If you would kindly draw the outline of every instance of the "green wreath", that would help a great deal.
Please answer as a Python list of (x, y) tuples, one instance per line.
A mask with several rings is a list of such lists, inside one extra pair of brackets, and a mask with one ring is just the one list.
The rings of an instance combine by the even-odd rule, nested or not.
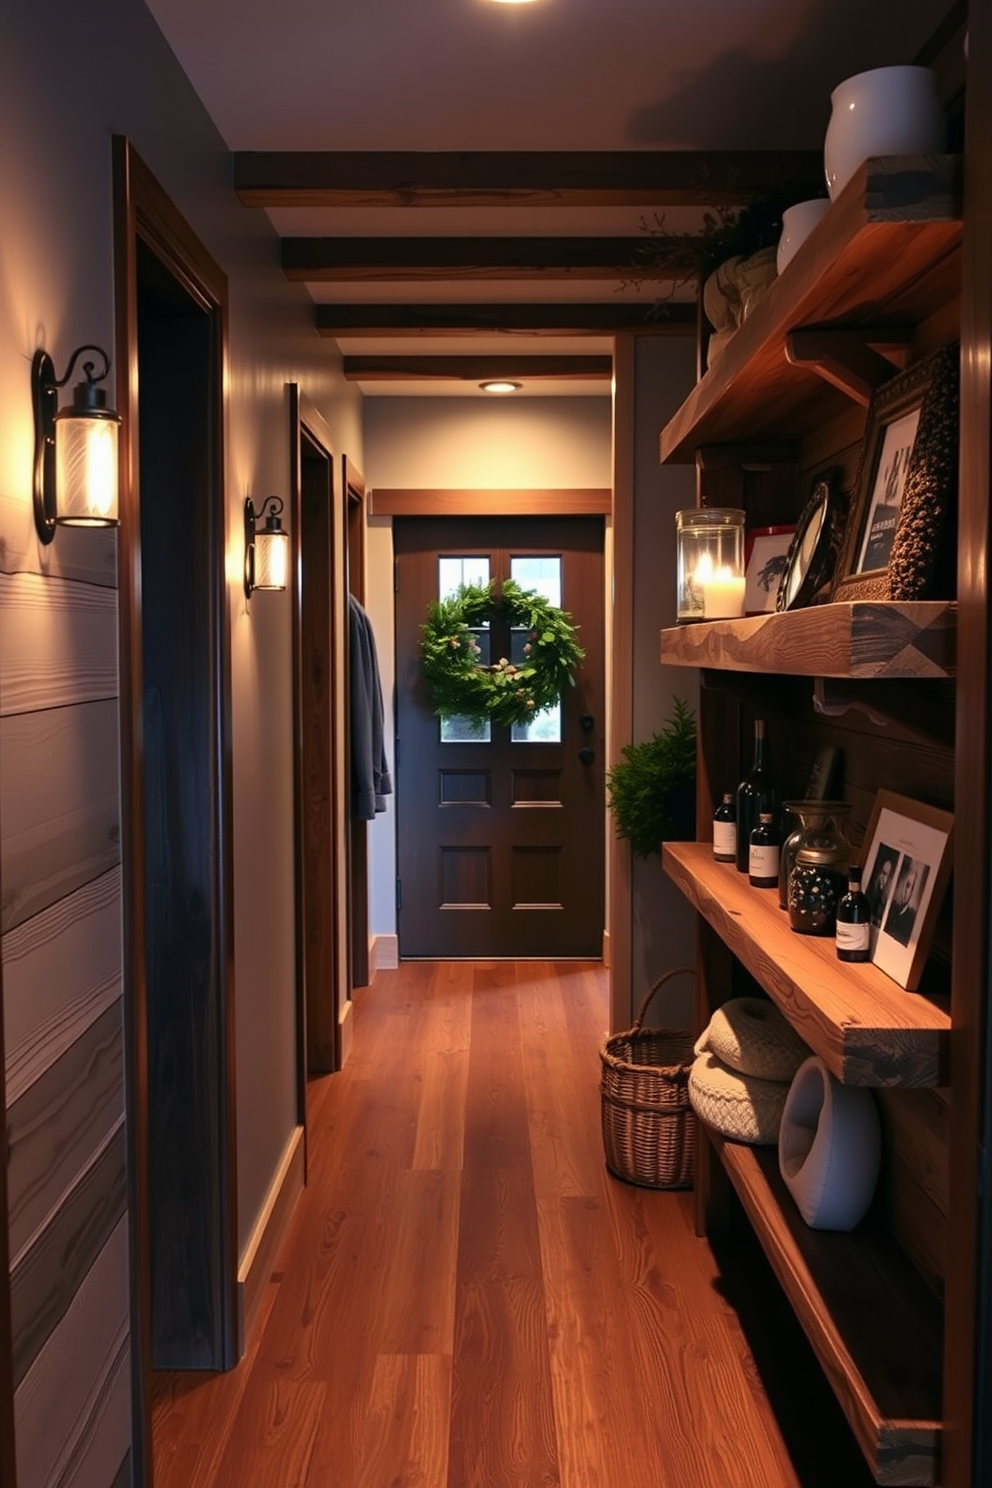
[[(527, 722), (559, 701), (565, 686), (574, 684), (573, 670), (585, 654), (576, 641), (577, 632), (569, 614), (551, 605), (539, 593), (524, 590), (511, 580), (505, 580), (498, 598), (493, 584), (462, 585), (452, 597), (430, 603), (421, 646), (423, 670), (435, 712), (442, 717), (464, 716), (479, 724), (488, 719), (505, 726)], [(529, 635), (524, 647), (525, 660), (516, 666), (503, 657), (488, 667), (479, 663), (480, 648), (471, 630), (499, 615), (511, 627), (527, 628)]]

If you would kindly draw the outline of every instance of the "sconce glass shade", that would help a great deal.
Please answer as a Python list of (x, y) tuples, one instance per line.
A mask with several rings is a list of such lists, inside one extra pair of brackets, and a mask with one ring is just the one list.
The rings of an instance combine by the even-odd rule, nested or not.
[[(119, 415), (107, 406), (105, 390), (95, 385), (109, 374), (110, 360), (102, 348), (88, 345), (76, 348), (64, 377), (58, 380), (51, 357), (43, 350), (36, 351), (32, 364), (32, 390), (35, 430), (35, 451), (33, 492), (35, 523), (39, 538), (47, 545), (53, 538), (56, 525), (99, 526), (118, 524), (118, 447)], [(92, 361), (83, 362), (84, 380), (74, 387), (72, 404), (59, 411), (57, 390), (67, 383), (79, 356), (91, 350), (103, 358), (103, 371), (97, 374)]]
[(677, 618), (679, 622), (738, 617), (744, 613), (745, 570), (744, 565), (744, 510), (717, 508), (694, 508), (676, 513), (677, 535)]
[(118, 417), (104, 407), (91, 407), (80, 413), (75, 403), (69, 408), (61, 411), (55, 418), (56, 485), (56, 523), (80, 526), (100, 526), (118, 523)]
[[(282, 499), (270, 495), (257, 512), (251, 498), (246, 498), (244, 506), (245, 556), (244, 586), (246, 597), (250, 597), (254, 590), (284, 590), (288, 587), (290, 570), (289, 534), (281, 527), (280, 514), (283, 509)], [(265, 525), (259, 528), (258, 524), (265, 515)]]
[(255, 535), (255, 574), (254, 585), (255, 589), (283, 590), (287, 588), (289, 573), (289, 535), (281, 528), (278, 517), (269, 516), (264, 529)]

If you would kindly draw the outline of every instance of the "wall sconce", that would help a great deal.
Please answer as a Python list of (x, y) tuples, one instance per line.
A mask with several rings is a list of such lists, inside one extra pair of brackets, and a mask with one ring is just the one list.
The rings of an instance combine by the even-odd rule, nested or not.
[[(289, 570), (289, 534), (282, 528), (280, 517), (284, 504), (280, 498), (269, 496), (262, 504), (257, 513), (250, 498), (246, 498), (244, 506), (245, 552), (244, 586), (246, 597), (250, 597), (254, 589), (273, 590), (285, 590), (288, 584)], [(256, 525), (265, 517), (265, 525), (260, 531)]]
[[(118, 523), (118, 433), (120, 419), (115, 410), (107, 407), (105, 390), (95, 385), (109, 374), (110, 359), (100, 346), (85, 345), (74, 350), (64, 377), (57, 379), (52, 358), (42, 349), (35, 352), (32, 363), (32, 396), (35, 432), (33, 491), (35, 523), (39, 539), (46, 544), (53, 540), (56, 525), (106, 526)], [(95, 375), (93, 361), (83, 362), (84, 380), (74, 386), (72, 403), (60, 411), (57, 391), (68, 383), (78, 358), (86, 352), (96, 352), (103, 360), (103, 371)]]

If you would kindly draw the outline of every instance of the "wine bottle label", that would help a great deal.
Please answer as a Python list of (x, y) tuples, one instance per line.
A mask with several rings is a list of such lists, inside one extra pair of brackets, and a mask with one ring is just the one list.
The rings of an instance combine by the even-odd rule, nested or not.
[(713, 821), (713, 852), (715, 857), (723, 861), (730, 861), (734, 859), (736, 853), (737, 835), (736, 824), (732, 822)]
[(838, 920), (836, 926), (836, 945), (838, 950), (849, 951), (858, 951), (870, 949), (870, 925), (866, 923), (858, 924), (852, 924), (844, 923)]
[(777, 880), (779, 868), (780, 847), (776, 846), (763, 846), (752, 843), (750, 847), (749, 862), (749, 877), (765, 880)]

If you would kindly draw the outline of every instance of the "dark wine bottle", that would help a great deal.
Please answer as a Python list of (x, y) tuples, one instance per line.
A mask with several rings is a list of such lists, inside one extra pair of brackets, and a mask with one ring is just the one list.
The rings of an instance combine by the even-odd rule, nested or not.
[(736, 796), (737, 835), (736, 869), (744, 874), (749, 872), (750, 835), (763, 811), (775, 813), (777, 806), (777, 793), (768, 766), (766, 752), (765, 721), (760, 719), (755, 721), (754, 761), (751, 769), (738, 786)]
[(848, 891), (839, 900), (836, 912), (836, 954), (840, 960), (848, 962), (862, 962), (870, 959), (871, 909), (866, 895), (861, 888), (861, 868), (853, 864), (848, 870)]
[(751, 830), (749, 850), (749, 882), (754, 888), (775, 889), (778, 883), (781, 836), (776, 825), (774, 812), (762, 811), (759, 815), (758, 824)]
[(722, 797), (722, 801), (715, 811), (713, 819), (713, 855), (716, 861), (734, 863), (736, 858), (737, 831), (736, 824), (736, 812), (733, 792), (725, 792)]

